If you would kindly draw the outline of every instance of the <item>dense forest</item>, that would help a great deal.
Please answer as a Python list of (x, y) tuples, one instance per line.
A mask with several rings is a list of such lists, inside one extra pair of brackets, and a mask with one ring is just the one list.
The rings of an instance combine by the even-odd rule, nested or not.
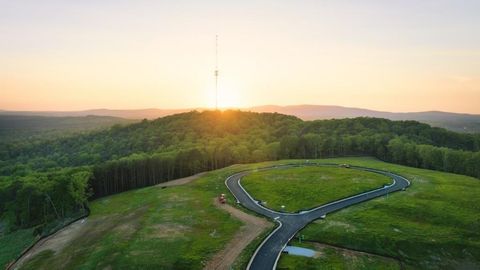
[(66, 117), (56, 116), (17, 115), (6, 114), (0, 110), (0, 141), (7, 142), (11, 142), (21, 140), (28, 140), (33, 138), (50, 137), (55, 137), (82, 132), (87, 132), (110, 127), (116, 124), (130, 124), (139, 121), (108, 116), (98, 116), (94, 115), (82, 116), (70, 116)]
[(480, 178), (480, 134), (460, 134), (413, 121), (393, 121), (375, 118), (362, 118), (331, 120), (303, 121), (295, 117), (273, 113), (257, 113), (234, 111), (193, 111), (123, 126), (117, 126), (104, 130), (49, 139), (41, 137), (29, 140), (19, 140), (11, 142), (0, 142), (0, 217), (10, 230), (43, 225), (53, 220), (61, 219), (83, 208), (88, 199), (96, 198), (140, 187), (151, 185), (203, 171), (221, 168), (232, 164), (291, 158), (307, 159), (355, 155), (371, 155), (383, 160), (411, 166), (464, 174)]

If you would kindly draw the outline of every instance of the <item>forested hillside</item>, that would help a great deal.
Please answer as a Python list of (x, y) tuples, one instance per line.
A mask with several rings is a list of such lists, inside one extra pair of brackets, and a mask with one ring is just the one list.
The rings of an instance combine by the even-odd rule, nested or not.
[(480, 178), (480, 136), (476, 134), (460, 134), (412, 121), (392, 121), (384, 119), (369, 118), (311, 121), (303, 121), (295, 117), (278, 114), (231, 111), (194, 111), (148, 121), (144, 121), (126, 126), (115, 126), (107, 130), (49, 140), (19, 141), (12, 143), (0, 142), (0, 216), (10, 229), (31, 227), (64, 217), (82, 208), (88, 198), (95, 198), (157, 183), (203, 171), (224, 167), (232, 164), (289, 158), (316, 158), (355, 155), (371, 155), (380, 159), (407, 165), (464, 174)]
[(254, 112), (275, 112), (289, 115), (293, 115), (305, 120), (337, 119), (362, 117), (383, 118), (396, 121), (401, 120), (412, 120), (428, 124), (432, 126), (444, 128), (453, 131), (463, 133), (480, 133), (480, 115), (474, 114), (467, 114), (435, 111), (413, 112), (398, 113), (357, 108), (339, 106), (323, 105), (299, 105), (283, 106), (267, 105), (248, 108)]
[(76, 117), (72, 116), (67, 117), (49, 116), (23, 115), (7, 114), (4, 112), (0, 111), (0, 141), (12, 141), (25, 140), (40, 139), (43, 137), (54, 137), (63, 136), (68, 133), (72, 134), (76, 132), (85, 132), (110, 127), (116, 124), (128, 124), (140, 121), (108, 116), (95, 116), (97, 115), (79, 116)]

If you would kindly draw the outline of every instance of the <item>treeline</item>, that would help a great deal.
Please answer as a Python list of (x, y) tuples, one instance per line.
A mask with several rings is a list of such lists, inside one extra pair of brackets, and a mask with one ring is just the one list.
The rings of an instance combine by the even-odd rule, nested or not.
[(364, 118), (310, 121), (305, 122), (295, 117), (277, 114), (231, 111), (221, 112), (215, 111), (193, 112), (163, 117), (153, 121), (144, 121), (123, 127), (117, 126), (106, 130), (51, 140), (40, 140), (17, 142), (10, 144), (0, 143), (0, 218), (15, 227), (26, 227), (44, 223), (50, 220), (63, 217), (81, 208), (89, 196), (96, 198), (140, 187), (147, 186), (209, 170), (221, 168), (232, 164), (292, 158), (308, 159), (355, 155), (368, 155), (395, 163), (468, 175), (480, 178), (480, 134), (460, 134), (412, 121), (392, 121), (384, 119)]
[(390, 140), (387, 147), (389, 153), (388, 160), (394, 163), (423, 168), (473, 176), (473, 177), (480, 178), (480, 152), (473, 152), (460, 150), (456, 150), (443, 147), (436, 147), (429, 145), (418, 145), (402, 138), (395, 138)]
[(100, 164), (93, 167), (93, 173), (90, 181), (90, 185), (94, 191), (94, 198), (100, 197), (121, 192), (135, 188), (143, 187), (157, 184), (178, 178), (189, 176), (200, 172), (218, 169), (237, 163), (255, 162), (269, 160), (274, 160), (278, 159), (279, 143), (266, 144), (262, 141), (256, 141), (257, 145), (252, 147), (245, 143), (235, 143), (235, 140), (225, 139), (211, 140), (205, 144), (197, 144), (196, 146), (180, 147), (180, 150), (151, 154), (136, 154), (116, 160)]
[(298, 137), (292, 136), (283, 137), (280, 142), (279, 156), (281, 159), (288, 158), (321, 158), (341, 156), (362, 155), (369, 155), (374, 156), (384, 161), (416, 167), (467, 175), (480, 178), (480, 152), (467, 151), (416, 143), (403, 136), (396, 136), (389, 134), (377, 134), (369, 136), (356, 135), (350, 136), (338, 136), (332, 137), (309, 133)]
[(284, 136), (293, 136), (300, 137), (307, 134), (314, 134), (337, 138), (341, 137), (356, 136), (370, 137), (380, 134), (390, 138), (401, 136), (414, 143), (475, 152), (480, 150), (480, 135), (455, 133), (441, 128), (434, 128), (422, 123), (411, 121), (393, 121), (375, 118), (368, 118), (304, 121), (292, 116), (266, 113), (254, 113), (235, 111), (218, 112), (212, 111), (198, 112), (197, 111), (169, 116), (151, 121), (144, 121), (126, 126), (115, 126), (107, 130), (72, 136), (68, 134), (65, 138), (27, 140), (10, 143), (0, 142), (0, 175), (9, 176), (13, 175), (24, 176), (33, 172), (46, 171), (57, 168), (73, 167), (97, 164), (118, 159), (134, 154), (146, 153), (151, 154), (180, 149), (177, 147), (191, 143), (201, 143), (205, 144), (205, 140), (213, 140), (234, 137), (236, 143), (254, 144), (256, 140), (265, 143), (279, 142)]
[(137, 154), (117, 160), (108, 162), (94, 167), (92, 176), (90, 179), (90, 185), (94, 191), (94, 198), (102, 197), (111, 194), (117, 193), (136, 188), (154, 185), (173, 179), (192, 175), (198, 172), (208, 170), (212, 166), (198, 149), (194, 148), (193, 149), (149, 155), (145, 154)]
[(54, 220), (61, 220), (79, 211), (85, 210), (85, 205), (90, 194), (88, 186), (88, 182), (91, 177), (91, 171), (86, 168), (68, 168), (57, 171), (45, 173), (36, 173), (23, 177), (17, 177), (9, 179), (0, 178), (0, 211), (2, 220), (7, 221), (8, 230), (13, 230), (17, 228), (26, 228), (42, 224), (47, 224)]
[(153, 185), (173, 179), (190, 175), (203, 171), (220, 168), (236, 163), (253, 162), (282, 159), (312, 159), (342, 156), (363, 155), (370, 155), (386, 161), (410, 166), (456, 173), (468, 175), (480, 178), (480, 152), (466, 151), (428, 145), (418, 145), (405, 138), (386, 133), (367, 136), (362, 135), (330, 136), (309, 133), (299, 136), (288, 135), (281, 138), (279, 142), (274, 142), (269, 144), (261, 143), (259, 148), (251, 147), (226, 140), (210, 142), (211, 148), (206, 148), (200, 144), (193, 148), (151, 155), (143, 154), (137, 154), (114, 161), (95, 166), (91, 184), (95, 192), (95, 196), (99, 197), (124, 191), (135, 188)]
[(359, 135), (370, 135), (381, 134), (392, 137), (397, 136), (403, 137), (412, 142), (419, 144), (424, 144), (461, 150), (472, 151), (480, 151), (480, 134), (465, 134), (449, 131), (442, 128), (432, 127), (426, 124), (413, 121), (393, 121), (385, 119), (376, 118), (360, 117), (361, 118), (329, 120), (321, 120), (304, 122), (302, 134), (312, 133), (322, 135), (340, 136)]

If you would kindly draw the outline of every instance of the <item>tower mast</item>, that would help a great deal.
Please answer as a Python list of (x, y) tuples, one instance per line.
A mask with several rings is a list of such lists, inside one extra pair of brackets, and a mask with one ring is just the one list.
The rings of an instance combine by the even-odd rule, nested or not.
[(214, 71), (215, 79), (215, 109), (218, 110), (218, 77), (219, 73), (218, 68), (218, 35), (216, 35), (215, 40), (215, 73)]

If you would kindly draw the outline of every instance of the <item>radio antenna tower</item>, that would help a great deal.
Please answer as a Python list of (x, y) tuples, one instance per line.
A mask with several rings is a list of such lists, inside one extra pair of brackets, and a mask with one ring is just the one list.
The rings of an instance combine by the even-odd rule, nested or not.
[(214, 71), (215, 79), (215, 109), (218, 110), (218, 77), (219, 73), (218, 68), (218, 35), (216, 35), (215, 38), (215, 73)]

